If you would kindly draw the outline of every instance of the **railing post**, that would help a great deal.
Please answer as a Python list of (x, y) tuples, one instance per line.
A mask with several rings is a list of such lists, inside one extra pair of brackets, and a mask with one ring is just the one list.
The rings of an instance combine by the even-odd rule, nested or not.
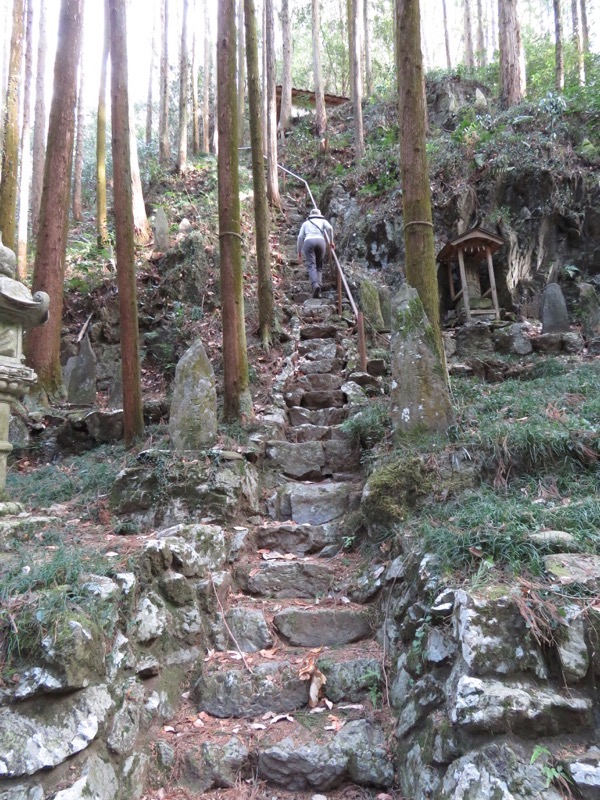
[(342, 279), (340, 270), (336, 268), (337, 292), (337, 311), (339, 316), (341, 316), (343, 311), (342, 294)]
[(362, 311), (358, 311), (357, 317), (358, 333), (359, 342), (358, 343), (359, 349), (360, 367), (362, 372), (366, 372), (367, 370), (366, 343), (364, 321), (364, 315)]

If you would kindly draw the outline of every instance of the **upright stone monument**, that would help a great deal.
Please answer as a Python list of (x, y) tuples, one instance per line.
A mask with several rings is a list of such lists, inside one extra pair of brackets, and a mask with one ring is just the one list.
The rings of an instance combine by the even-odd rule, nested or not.
[(163, 207), (159, 207), (156, 213), (154, 223), (154, 248), (156, 252), (165, 253), (169, 248), (169, 227), (166, 215)]
[(37, 376), (34, 371), (23, 364), (24, 358), (22, 351), (22, 335), (24, 329), (42, 324), (47, 320), (50, 297), (44, 292), (38, 292), (33, 296), (27, 287), (19, 281), (15, 280), (16, 264), (15, 254), (8, 248), (3, 245), (0, 233), (0, 496), (5, 494), (7, 457), (12, 448), (8, 440), (11, 403), (16, 399), (22, 398), (36, 382)]
[(455, 421), (447, 387), (445, 371), (435, 347), (432, 329), (418, 294), (414, 288), (404, 284), (392, 301), (392, 333), (390, 345), (391, 357), (392, 384), (390, 396), (391, 400), (391, 418), (394, 431), (398, 433), (409, 433), (418, 431), (443, 432)]
[(542, 299), (542, 334), (566, 333), (570, 331), (570, 327), (565, 299), (561, 287), (556, 283), (550, 283), (544, 288)]

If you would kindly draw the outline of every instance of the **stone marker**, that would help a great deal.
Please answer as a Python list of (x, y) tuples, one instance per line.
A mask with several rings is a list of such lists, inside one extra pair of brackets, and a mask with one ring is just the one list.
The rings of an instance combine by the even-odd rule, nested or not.
[(67, 391), (68, 403), (75, 405), (93, 405), (96, 399), (97, 360), (88, 336), (86, 334), (81, 343), (78, 355), (68, 359), (64, 372), (63, 380)]
[(6, 482), (6, 459), (12, 448), (8, 441), (11, 403), (25, 395), (37, 379), (35, 372), (23, 364), (24, 358), (22, 351), (22, 335), (23, 329), (39, 325), (47, 321), (50, 298), (45, 292), (38, 292), (33, 296), (25, 285), (14, 279), (16, 268), (16, 258), (14, 253), (2, 244), (0, 232), (0, 495), (4, 494)]
[(169, 430), (173, 445), (176, 450), (193, 450), (206, 448), (212, 446), (216, 440), (217, 432), (217, 398), (214, 372), (202, 342), (199, 340), (186, 351), (177, 365), (170, 413)]
[(542, 334), (553, 333), (564, 333), (569, 332), (570, 328), (566, 304), (561, 288), (557, 283), (550, 283), (544, 289), (542, 301)]
[(159, 252), (166, 252), (169, 247), (169, 228), (167, 218), (163, 208), (159, 207), (156, 213), (154, 223), (154, 249)]
[(423, 429), (429, 431), (444, 431), (453, 423), (454, 418), (447, 388), (444, 369), (433, 343), (433, 333), (416, 290), (404, 283), (393, 301), (391, 352), (392, 386), (391, 393), (391, 418), (395, 432), (407, 432)]

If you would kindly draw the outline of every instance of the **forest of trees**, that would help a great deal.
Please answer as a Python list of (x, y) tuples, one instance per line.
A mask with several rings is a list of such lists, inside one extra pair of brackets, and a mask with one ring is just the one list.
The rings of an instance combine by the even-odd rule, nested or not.
[[(364, 157), (363, 103), (374, 97), (399, 97), (401, 109), (419, 107), (415, 117), (399, 120), (404, 149), (419, 152), (418, 137), (425, 137), (425, 104), (411, 102), (426, 70), (451, 71), (469, 77), (484, 77), (505, 107), (520, 103), (525, 97), (589, 91), (589, 102), (600, 106), (596, 38), (600, 35), (597, 0), (431, 0), (414, 0), (208, 0), (0, 0), (1, 60), (0, 72), (1, 120), (0, 228), (4, 243), (18, 253), (18, 277), (51, 294), (51, 317), (44, 330), (30, 333), (25, 349), (48, 398), (61, 394), (60, 339), (65, 260), (69, 220), (81, 220), (84, 206), (94, 214), (99, 250), (108, 247), (114, 231), (121, 310), (124, 385), (131, 404), (125, 411), (127, 440), (139, 436), (141, 423), (135, 287), (134, 247), (148, 244), (152, 233), (146, 217), (138, 154), (184, 176), (193, 155), (209, 151), (219, 155), (221, 279), (232, 295), (223, 304), (225, 386), (229, 388), (228, 416), (240, 416), (247, 379), (239, 247), (239, 205), (231, 200), (237, 192), (237, 146), (252, 146), (255, 196), (279, 206), (278, 151), (285, 147), (284, 131), (292, 125), (291, 87), (314, 91), (316, 137), (327, 150), (326, 94), (348, 96), (352, 103), (355, 160)], [(259, 199), (255, 214), (259, 271), (260, 336), (264, 347), (270, 346), (273, 305), (268, 248), (269, 208)], [(431, 219), (422, 203), (430, 203), (415, 183), (417, 218)], [(413, 237), (431, 260), (431, 236), (412, 231)], [(281, 86), (281, 117), (277, 119), (276, 86)], [(427, 160), (418, 166), (426, 186)], [(106, 201), (111, 184), (115, 202)]]

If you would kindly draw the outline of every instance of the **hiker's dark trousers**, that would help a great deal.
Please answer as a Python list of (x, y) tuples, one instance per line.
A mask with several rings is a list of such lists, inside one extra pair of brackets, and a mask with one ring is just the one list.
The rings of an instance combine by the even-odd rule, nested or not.
[(310, 237), (305, 239), (302, 250), (303, 257), (307, 268), (309, 280), (312, 288), (322, 283), (322, 277), (323, 261), (326, 250), (326, 245), (325, 240), (321, 237)]

